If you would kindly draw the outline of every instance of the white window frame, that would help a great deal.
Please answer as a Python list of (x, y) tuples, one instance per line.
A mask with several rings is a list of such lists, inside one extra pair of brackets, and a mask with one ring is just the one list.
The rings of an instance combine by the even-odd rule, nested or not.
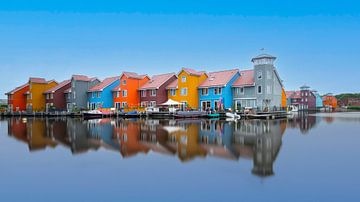
[(121, 104), (122, 108), (123, 108), (127, 106), (127, 102), (122, 102), (122, 106)]
[(154, 97), (156, 96), (156, 90), (154, 89), (152, 89), (150, 93), (151, 96)]
[(217, 87), (215, 88), (214, 89), (214, 95), (221, 95), (222, 93), (222, 88), (221, 87)]
[(187, 77), (186, 76), (182, 76), (181, 79), (182, 83), (185, 83), (187, 81)]
[(146, 90), (141, 90), (141, 97), (146, 97)]
[[(263, 94), (263, 90), (262, 85), (258, 85), (256, 89), (258, 95), (259, 94)], [(260, 93), (259, 90), (259, 86), (260, 88)]]
[(122, 97), (127, 97), (127, 90), (123, 90), (122, 93)]
[[(205, 96), (208, 95), (209, 95), (209, 89), (207, 88), (202, 88), (201, 91), (201, 95)], [(205, 90), (205, 94), (204, 92)]]
[[(188, 88), (181, 88), (180, 91), (180, 95), (183, 96), (187, 96), (188, 94)], [(184, 92), (186, 93), (183, 93), (183, 91), (184, 89), (185, 91)]]
[(176, 89), (170, 89), (170, 96), (176, 96)]
[(126, 79), (125, 81), (124, 79), (122, 82), (122, 85), (126, 85), (127, 83)]

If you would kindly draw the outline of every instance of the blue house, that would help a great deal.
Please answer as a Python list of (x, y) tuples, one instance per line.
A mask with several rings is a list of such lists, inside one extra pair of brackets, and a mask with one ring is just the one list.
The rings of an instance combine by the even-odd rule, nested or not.
[(208, 78), (204, 82), (200, 84), (198, 88), (199, 96), (199, 108), (203, 111), (208, 109), (221, 110), (232, 108), (233, 102), (232, 89), (232, 85), (237, 79), (240, 75), (239, 70), (234, 69), (232, 70), (228, 70), (208, 73)]
[(111, 78), (107, 78), (102, 82), (96, 85), (89, 89), (88, 94), (88, 108), (92, 110), (97, 109), (106, 109), (113, 108), (114, 106), (113, 98), (113, 94), (112, 90), (117, 86), (120, 84), (120, 77), (109, 77)]
[(312, 91), (316, 98), (316, 107), (317, 109), (322, 108), (323, 108), (323, 100), (319, 93), (315, 90)]
[(206, 150), (208, 155), (217, 157), (224, 158), (231, 160), (237, 160), (240, 154), (234, 150), (236, 149), (233, 146), (233, 134), (234, 130), (233, 127), (230, 123), (216, 120), (206, 120), (201, 122), (201, 127), (199, 133), (199, 141), (202, 148)]

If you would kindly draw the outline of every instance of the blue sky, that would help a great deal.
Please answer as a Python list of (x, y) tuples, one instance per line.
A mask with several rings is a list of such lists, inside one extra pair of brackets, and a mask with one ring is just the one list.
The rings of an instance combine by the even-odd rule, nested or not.
[(182, 66), (201, 70), (212, 71), (235, 68), (252, 69), (251, 58), (261, 53), (260, 49), (265, 48), (267, 53), (278, 56), (276, 64), (287, 90), (294, 89), (305, 83), (322, 93), (360, 92), (360, 72), (359, 68), (360, 46), (360, 3), (346, 0), (340, 1), (265, 1), (261, 0), (253, 1), (173, 1), (94, 1), (76, 0), (72, 1), (46, 0), (1, 1), (0, 8), (0, 78), (0, 97), (5, 98), (4, 93), (27, 81), (29, 76), (43, 77), (60, 81), (67, 79), (73, 74), (84, 74), (98, 77), (102, 79), (108, 76), (120, 75), (123, 70), (150, 74), (178, 72)]

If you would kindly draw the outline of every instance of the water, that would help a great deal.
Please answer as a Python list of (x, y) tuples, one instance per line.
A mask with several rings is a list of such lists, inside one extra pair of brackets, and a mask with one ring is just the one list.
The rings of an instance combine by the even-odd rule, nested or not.
[(360, 114), (329, 116), (321, 114), (317, 116), (300, 116), (290, 120), (254, 120), (234, 122), (211, 120), (122, 120), (107, 119), (85, 121), (80, 119), (53, 118), (45, 119), (22, 118), (1, 119), (0, 127), (0, 201), (225, 201), (359, 201), (360, 177), (360, 146)]

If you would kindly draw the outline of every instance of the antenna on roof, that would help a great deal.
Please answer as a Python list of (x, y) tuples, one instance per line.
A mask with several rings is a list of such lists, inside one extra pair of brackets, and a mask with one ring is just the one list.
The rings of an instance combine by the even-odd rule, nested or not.
[(261, 48), (260, 51), (265, 51), (265, 48)]

